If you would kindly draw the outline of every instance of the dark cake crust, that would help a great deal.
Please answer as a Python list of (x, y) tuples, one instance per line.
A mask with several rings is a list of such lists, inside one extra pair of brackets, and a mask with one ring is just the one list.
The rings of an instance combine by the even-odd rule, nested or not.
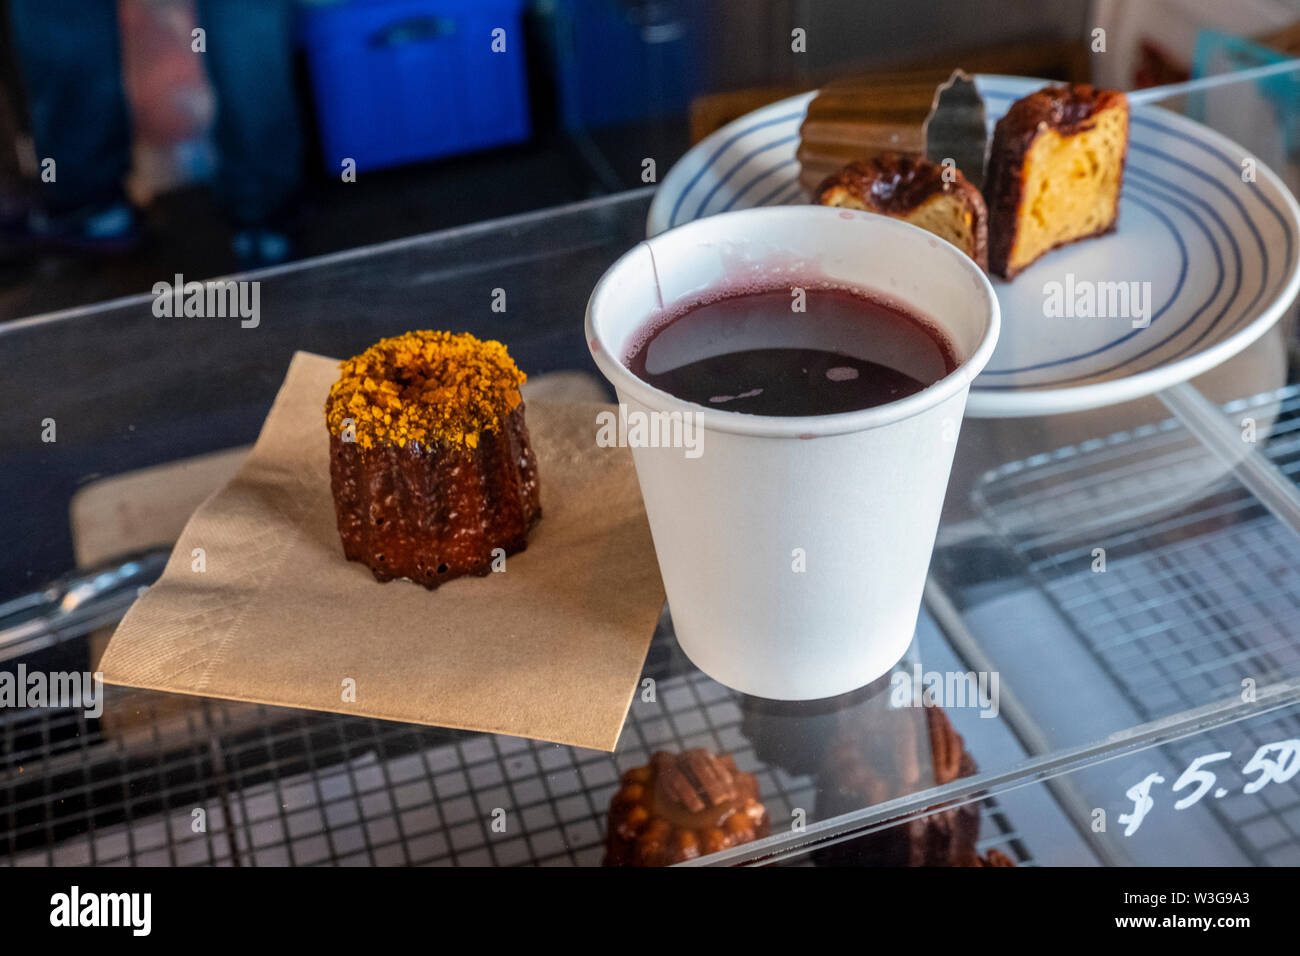
[[(1024, 189), (1023, 165), (1025, 157), (1036, 136), (1045, 129), (1053, 129), (1064, 137), (1089, 129), (1098, 113), (1114, 107), (1129, 108), (1123, 92), (1098, 88), (1085, 84), (1046, 87), (1015, 102), (995, 126), (986, 172), (984, 194), (989, 216), (990, 242), (988, 252), (989, 271), (1009, 280), (1025, 268), (1010, 270), (1009, 262), (1016, 235), (1016, 219)], [(1118, 224), (1119, 192), (1108, 225), (1091, 233), (1055, 244), (1053, 249), (1115, 231)], [(1120, 162), (1121, 183), (1127, 156), (1127, 143)]]
[(380, 582), (404, 577), (431, 589), (462, 575), (486, 576), (492, 569), (494, 548), (503, 548), (507, 556), (525, 549), (528, 532), (541, 515), (537, 462), (530, 445), (522, 402), (510, 412), (501, 431), (483, 433), (473, 450), (437, 442), (428, 448), (411, 440), (403, 448), (388, 443), (367, 450), (332, 433), (330, 445), (331, 484), (340, 536), (346, 558), (366, 564)]
[(605, 866), (653, 867), (670, 865), (749, 842), (769, 834), (769, 816), (759, 799), (757, 777), (740, 771), (731, 755), (716, 755), (699, 747), (678, 754), (654, 752), (648, 765), (630, 769), (622, 775), (620, 788), (613, 798), (608, 812)]
[(889, 214), (901, 214), (910, 212), (937, 192), (955, 194), (964, 199), (972, 192), (979, 195), (954, 166), (955, 181), (949, 182), (943, 179), (944, 167), (919, 157), (893, 153), (882, 155), (866, 161), (855, 161), (825, 179), (817, 190), (818, 199), (833, 187), (841, 186), (878, 211)]
[(815, 192), (814, 202), (825, 204), (823, 198), (834, 189), (843, 189), (874, 211), (893, 216), (906, 216), (940, 192), (958, 199), (972, 215), (973, 259), (984, 269), (988, 258), (988, 217), (984, 196), (955, 167), (951, 167), (954, 177), (951, 181), (944, 179), (945, 167), (918, 156), (895, 153), (886, 153), (865, 161), (854, 161), (825, 179)]

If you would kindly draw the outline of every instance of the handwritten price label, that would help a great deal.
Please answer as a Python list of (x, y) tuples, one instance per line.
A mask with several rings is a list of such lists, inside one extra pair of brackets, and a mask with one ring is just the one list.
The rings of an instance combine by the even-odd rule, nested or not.
[[(1242, 777), (1256, 776), (1242, 787), (1243, 794), (1254, 794), (1270, 783), (1285, 783), (1300, 773), (1300, 738), (1261, 745), (1241, 770)], [(1208, 754), (1195, 758), (1180, 775), (1171, 788), (1174, 794), (1193, 788), (1173, 805), (1175, 810), (1184, 810), (1194, 805), (1213, 789), (1215, 798), (1226, 796), (1229, 790), (1215, 786), (1218, 778), (1205, 766), (1231, 758), (1232, 754), (1226, 751)], [(1132, 836), (1156, 803), (1151, 791), (1156, 785), (1165, 783), (1164, 776), (1153, 772), (1127, 790), (1125, 796), (1133, 802), (1133, 811), (1117, 816), (1118, 822), (1125, 825), (1124, 836)]]

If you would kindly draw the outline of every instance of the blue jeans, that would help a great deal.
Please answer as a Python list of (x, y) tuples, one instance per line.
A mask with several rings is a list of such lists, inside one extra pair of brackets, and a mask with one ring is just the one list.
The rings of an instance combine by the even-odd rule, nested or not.
[[(49, 211), (56, 214), (110, 202), (122, 196), (122, 181), (130, 166), (130, 124), (123, 88), (115, 0), (9, 0), (14, 46), (27, 95), (37, 157), (56, 159), (56, 182), (41, 184)], [(206, 32), (206, 52), (192, 54), (203, 60), (216, 93), (217, 107), (214, 135), (218, 156), (217, 194), (234, 223), (243, 226), (272, 224), (288, 213), (300, 189), (302, 174), (302, 137), (292, 71), (293, 0), (198, 0), (199, 21)]]

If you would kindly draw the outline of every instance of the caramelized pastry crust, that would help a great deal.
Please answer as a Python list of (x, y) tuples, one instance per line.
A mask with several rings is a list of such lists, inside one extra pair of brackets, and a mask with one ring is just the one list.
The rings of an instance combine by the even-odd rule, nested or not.
[(698, 748), (679, 754), (655, 752), (649, 765), (627, 771), (609, 809), (605, 865), (653, 867), (674, 864), (751, 841), (769, 834), (768, 813), (758, 799), (758, 784), (754, 775), (740, 772), (730, 755), (719, 756)]
[(987, 266), (988, 215), (982, 194), (953, 166), (944, 166), (916, 156), (887, 152), (868, 161), (854, 162), (827, 178), (816, 191), (815, 200), (818, 204), (864, 210), (898, 218), (923, 228), (958, 247), (983, 268)]
[(416, 332), (383, 341), (345, 364), (326, 405), (326, 418), (330, 433), (330, 471), (337, 526), (346, 558), (366, 564), (380, 582), (403, 577), (432, 589), (461, 575), (488, 575), (497, 557), (524, 550), (529, 530), (541, 515), (537, 463), (531, 448), (519, 388), (524, 378), (500, 344), (448, 333)]
[(1066, 244), (1110, 232), (1116, 227), (1128, 141), (1129, 106), (1124, 93), (1081, 85), (1044, 88), (1016, 102), (996, 124), (985, 182), (990, 231), (989, 268), (1008, 280), (1047, 252)]

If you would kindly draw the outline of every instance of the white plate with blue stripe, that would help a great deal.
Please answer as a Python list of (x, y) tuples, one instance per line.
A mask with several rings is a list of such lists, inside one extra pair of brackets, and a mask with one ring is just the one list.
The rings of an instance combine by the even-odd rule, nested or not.
[[(1287, 311), (1300, 288), (1300, 206), (1277, 176), (1236, 143), (1185, 117), (1155, 107), (1134, 107), (1117, 231), (1051, 252), (1009, 282), (993, 279), (1003, 315), (1002, 335), (992, 361), (972, 386), (967, 413), (977, 417), (1009, 417), (1058, 413), (1102, 406), (1148, 395), (1201, 374), (1241, 351), (1268, 330)], [(782, 100), (740, 118), (698, 143), (666, 174), (650, 208), (647, 230), (650, 236), (698, 218), (734, 209), (809, 202), (797, 181), (799, 129), (812, 93)], [(1015, 100), (1045, 85), (1043, 80), (982, 75), (977, 79), (991, 125)]]

